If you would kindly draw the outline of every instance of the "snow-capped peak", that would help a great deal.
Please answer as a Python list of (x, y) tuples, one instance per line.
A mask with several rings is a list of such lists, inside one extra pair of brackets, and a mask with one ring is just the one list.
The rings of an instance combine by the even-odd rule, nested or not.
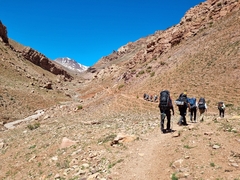
[(87, 70), (88, 68), (88, 66), (83, 65), (68, 57), (64, 57), (62, 58), (58, 58), (54, 60), (56, 62), (69, 69), (75, 71), (82, 72)]

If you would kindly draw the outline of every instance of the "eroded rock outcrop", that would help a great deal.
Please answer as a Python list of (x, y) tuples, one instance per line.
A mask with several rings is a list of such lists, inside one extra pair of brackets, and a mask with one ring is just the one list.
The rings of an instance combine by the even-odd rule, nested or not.
[(240, 3), (235, 0), (208, 0), (205, 2), (201, 3), (187, 11), (185, 15), (181, 20), (180, 23), (164, 31), (158, 32), (153, 35), (153, 40), (146, 44), (146, 51), (149, 57), (154, 57), (154, 55), (160, 55), (164, 52), (168, 51), (172, 47), (178, 44), (183, 40), (196, 35), (199, 31), (209, 26), (214, 22), (215, 22), (222, 17), (234, 11), (238, 11), (240, 8)]
[(216, 21), (232, 12), (239, 11), (240, 9), (240, 2), (235, 0), (208, 0), (203, 2), (188, 10), (182, 19), (181, 19), (180, 23), (167, 29), (163, 31), (157, 31), (153, 34), (147, 37), (139, 39), (135, 42), (131, 42), (121, 47), (116, 51), (109, 55), (104, 57), (99, 60), (95, 67), (101, 67), (111, 66), (111, 64), (123, 61), (125, 61), (125, 65), (128, 70), (134, 68), (138, 64), (142, 64), (149, 60), (158, 58), (164, 53), (169, 51), (172, 47), (178, 45), (181, 41), (186, 40), (194, 36), (202, 30), (211, 26)]
[(51, 72), (52, 73), (56, 75), (63, 75), (66, 79), (71, 80), (74, 78), (68, 73), (64, 70), (59, 67), (58, 67), (45, 56), (37, 51), (29, 47), (26, 47), (22, 52), (22, 54), (25, 58), (33, 63), (38, 66), (39, 66), (44, 69)]
[(5, 26), (3, 25), (1, 21), (0, 22), (0, 38), (1, 38), (3, 42), (8, 44), (9, 43), (7, 34), (7, 30)]

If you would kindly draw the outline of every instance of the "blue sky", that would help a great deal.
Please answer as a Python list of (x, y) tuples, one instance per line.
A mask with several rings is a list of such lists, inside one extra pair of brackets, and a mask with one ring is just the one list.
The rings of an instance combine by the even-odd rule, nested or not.
[(141, 38), (152, 34), (158, 30), (164, 30), (180, 22), (187, 10), (205, 0), (118, 0), (0, 0), (0, 19), (7, 28), (8, 33), (8, 37), (26, 46), (29, 46), (45, 55), (52, 60), (61, 57), (68, 57), (75, 60), (83, 65), (90, 66), (94, 65), (101, 57), (109, 55), (115, 50), (129, 42), (133, 42)]

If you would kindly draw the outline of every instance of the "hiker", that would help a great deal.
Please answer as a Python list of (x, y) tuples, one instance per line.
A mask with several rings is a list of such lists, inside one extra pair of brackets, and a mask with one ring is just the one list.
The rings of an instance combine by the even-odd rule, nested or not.
[(225, 106), (224, 102), (218, 102), (218, 106), (219, 114), (220, 117), (224, 117), (225, 107)]
[[(168, 90), (164, 90), (160, 92), (159, 103), (158, 108), (159, 106), (160, 111), (161, 123), (161, 130), (164, 134), (166, 132), (170, 132), (172, 131), (170, 127), (171, 119), (171, 112), (172, 110), (172, 115), (174, 115), (174, 109), (172, 103), (171, 97), (170, 96), (170, 92)], [(164, 128), (164, 121), (166, 116), (167, 118), (167, 128), (165, 132)]]
[(154, 95), (154, 102), (158, 102), (157, 98), (158, 100), (158, 96), (156, 95)]
[(153, 97), (154, 96), (150, 95), (149, 101), (153, 102)]
[(144, 99), (148, 101), (149, 97), (149, 95), (147, 94), (143, 94), (145, 95)]
[(146, 98), (147, 94), (145, 93), (144, 92), (143, 99), (146, 100)]
[(180, 114), (180, 118), (177, 124), (180, 126), (184, 125), (185, 126), (189, 125), (187, 123), (186, 117), (187, 113), (187, 108), (189, 107), (187, 95), (187, 92), (182, 92), (184, 93), (181, 93), (176, 101), (175, 101), (178, 107), (179, 112)]
[(195, 97), (191, 97), (193, 98), (188, 98), (189, 107), (190, 117), (190, 121), (193, 122), (198, 122), (196, 120), (197, 106), (197, 102)]
[(198, 102), (198, 106), (197, 104), (199, 110), (200, 116), (199, 120), (201, 123), (204, 119), (204, 114), (206, 110), (207, 112), (207, 106), (205, 100), (205, 98), (201, 97), (200, 98)]

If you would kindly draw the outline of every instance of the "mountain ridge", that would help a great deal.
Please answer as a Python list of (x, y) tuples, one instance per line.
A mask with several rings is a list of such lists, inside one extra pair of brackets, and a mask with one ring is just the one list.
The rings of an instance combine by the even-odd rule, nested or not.
[(70, 58), (66, 57), (64, 57), (60, 58), (54, 59), (54, 61), (67, 68), (72, 71), (77, 72), (81, 72), (79, 73), (86, 71), (88, 68), (88, 66), (83, 65)]

